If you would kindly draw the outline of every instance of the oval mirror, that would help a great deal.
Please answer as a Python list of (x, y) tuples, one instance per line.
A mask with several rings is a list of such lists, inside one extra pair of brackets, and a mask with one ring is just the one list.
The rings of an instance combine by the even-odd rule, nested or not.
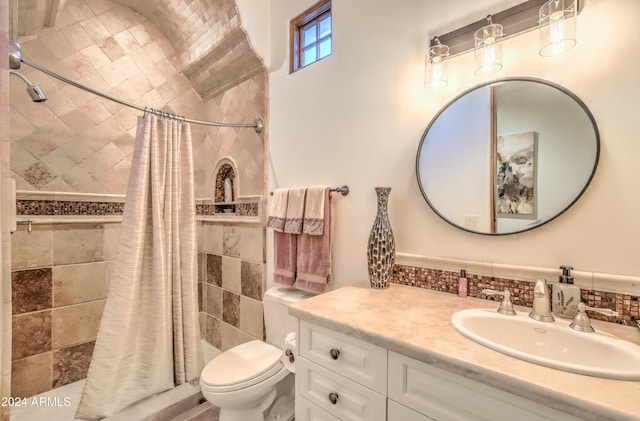
[(419, 186), (429, 206), (445, 221), (464, 230), (481, 234), (502, 235), (526, 231), (547, 223), (566, 211), (583, 193), (594, 175), (599, 157), (599, 134), (594, 118), (584, 103), (575, 95), (564, 88), (546, 81), (528, 78), (507, 78), (481, 85), (464, 93), (445, 106), (429, 124), (420, 141), (416, 161), (416, 169)]

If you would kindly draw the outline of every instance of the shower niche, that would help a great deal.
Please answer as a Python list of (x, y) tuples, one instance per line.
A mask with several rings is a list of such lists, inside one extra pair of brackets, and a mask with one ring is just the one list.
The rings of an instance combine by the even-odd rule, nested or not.
[(215, 175), (214, 208), (215, 213), (233, 214), (237, 213), (238, 200), (237, 171), (233, 162), (229, 158), (224, 158), (219, 161)]

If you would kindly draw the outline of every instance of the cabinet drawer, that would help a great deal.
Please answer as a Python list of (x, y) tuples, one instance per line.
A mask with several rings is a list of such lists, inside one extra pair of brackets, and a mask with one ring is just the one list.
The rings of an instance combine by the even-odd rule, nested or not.
[(298, 342), (298, 347), (300, 355), (335, 372), (345, 376), (380, 393), (386, 394), (387, 372), (387, 350), (352, 337), (316, 325), (300, 319)]
[(388, 413), (387, 420), (390, 421), (434, 421), (434, 420), (423, 415), (392, 400), (388, 400), (387, 405), (388, 409)]
[(438, 421), (456, 420), (460, 421), (505, 419), (535, 421), (580, 421), (576, 417), (539, 404), (520, 397), (480, 383), (390, 351), (389, 356), (389, 398), (394, 400)]
[(295, 400), (295, 421), (340, 421), (340, 419), (330, 414), (326, 411), (320, 408), (299, 395), (296, 395)]
[(362, 386), (333, 372), (303, 358), (298, 358), (296, 362), (296, 393), (341, 420), (360, 421), (384, 421), (386, 417), (386, 397), (368, 388)]

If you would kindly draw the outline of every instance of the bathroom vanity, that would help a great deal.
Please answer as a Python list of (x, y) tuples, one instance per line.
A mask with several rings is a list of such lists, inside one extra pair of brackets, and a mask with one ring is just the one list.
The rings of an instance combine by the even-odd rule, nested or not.
[[(476, 343), (458, 333), (450, 323), (451, 316), (457, 311), (470, 308), (497, 308), (498, 302), (469, 298), (462, 298), (449, 294), (392, 284), (388, 290), (375, 290), (368, 287), (348, 286), (296, 303), (289, 307), (289, 313), (299, 319), (296, 367), (296, 420), (381, 420), (400, 421), (510, 419), (527, 420), (640, 420), (640, 382), (613, 380), (570, 373), (537, 365), (504, 355)], [(640, 332), (632, 328), (594, 321), (593, 326), (600, 331), (606, 331), (640, 345)], [(516, 311), (523, 312), (530, 310), (516, 306)]]

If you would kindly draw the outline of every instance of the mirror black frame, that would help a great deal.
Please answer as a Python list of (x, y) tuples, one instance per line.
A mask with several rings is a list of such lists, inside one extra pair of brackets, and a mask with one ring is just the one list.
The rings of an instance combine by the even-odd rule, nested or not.
[[(506, 77), (485, 82), (474, 86), (466, 90), (445, 104), (432, 119), (423, 133), (417, 150), (416, 159), (416, 176), (420, 190), (424, 199), (432, 210), (442, 219), (454, 227), (470, 233), (491, 236), (499, 236), (510, 235), (529, 231), (542, 226), (554, 220), (571, 208), (584, 193), (594, 177), (599, 162), (600, 148), (600, 136), (597, 124), (593, 115), (585, 103), (575, 94), (566, 88), (558, 84), (543, 79), (530, 77)], [(435, 207), (430, 201), (422, 184), (419, 165), (420, 163), (420, 153), (429, 131), (438, 118), (453, 104), (461, 98), (473, 91), (485, 87), (510, 81), (539, 83), (556, 89), (567, 95), (576, 102), (585, 113), (592, 125), (594, 130), (596, 146), (595, 157), (592, 171), (581, 190), (571, 202), (563, 209), (553, 216), (538, 224), (525, 229), (510, 232), (498, 233), (475, 231), (457, 224), (447, 218), (439, 211)]]

